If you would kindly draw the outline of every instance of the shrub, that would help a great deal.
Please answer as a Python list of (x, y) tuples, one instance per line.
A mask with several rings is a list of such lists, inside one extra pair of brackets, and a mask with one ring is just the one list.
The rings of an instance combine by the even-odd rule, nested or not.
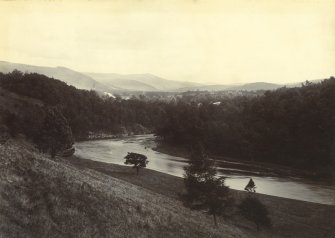
[(255, 223), (257, 228), (257, 231), (259, 231), (261, 226), (266, 227), (270, 227), (271, 225), (271, 221), (269, 217), (268, 218), (268, 213), (267, 209), (258, 199), (251, 197), (246, 197), (239, 206), (240, 211), (243, 216), (250, 221)]

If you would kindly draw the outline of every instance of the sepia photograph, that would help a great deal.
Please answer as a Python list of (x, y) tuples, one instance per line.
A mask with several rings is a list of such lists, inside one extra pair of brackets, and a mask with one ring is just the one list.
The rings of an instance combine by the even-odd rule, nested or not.
[(253, 238), (335, 238), (335, 0), (0, 0), (0, 238)]

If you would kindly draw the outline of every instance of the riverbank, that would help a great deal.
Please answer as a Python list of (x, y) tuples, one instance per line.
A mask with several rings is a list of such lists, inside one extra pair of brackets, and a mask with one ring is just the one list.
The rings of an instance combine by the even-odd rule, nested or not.
[[(239, 170), (245, 176), (289, 177), (302, 178), (307, 179), (311, 179), (311, 183), (319, 180), (328, 185), (332, 185), (334, 181), (330, 179), (319, 178), (318, 176), (312, 174), (305, 171), (294, 169), (290, 167), (286, 166), (278, 165), (271, 163), (266, 163), (258, 161), (246, 161), (222, 156), (210, 155), (210, 158), (216, 160), (217, 167), (221, 167), (220, 171), (226, 175), (234, 174), (239, 175)], [(141, 142), (145, 148), (149, 148), (155, 151), (160, 153), (183, 158), (189, 158), (189, 151), (184, 148), (169, 145), (160, 143), (157, 143), (157, 141), (151, 139), (149, 140), (145, 140)], [(94, 137), (83, 140), (80, 142), (98, 140), (107, 141), (110, 139), (114, 139), (125, 140), (129, 138), (133, 138), (134, 135), (107, 135), (104, 137)], [(142, 135), (135, 135), (135, 136), (144, 136)]]
[[(225, 174), (236, 173), (233, 171), (243, 171), (244, 175), (252, 176), (254, 175), (258, 176), (279, 177), (290, 177), (302, 179), (308, 179), (311, 184), (320, 182), (326, 185), (332, 186), (335, 185), (335, 179), (332, 177), (326, 177), (321, 173), (317, 172), (313, 172), (295, 168), (289, 166), (281, 165), (254, 160), (253, 161), (247, 160), (242, 160), (229, 157), (214, 155), (210, 155), (210, 158), (216, 160), (217, 165), (222, 167), (226, 166), (231, 169), (220, 171)], [(156, 140), (150, 140), (143, 143), (146, 147), (150, 148), (154, 151), (172, 156), (180, 157), (184, 158), (188, 158), (190, 153), (186, 148), (169, 145)], [(122, 139), (137, 136), (150, 135), (153, 133), (149, 133), (145, 134), (122, 134), (114, 135), (104, 134), (104, 136), (94, 136), (84, 139), (77, 141), (79, 142), (97, 140)], [(258, 171), (255, 173), (251, 171)]]
[[(293, 177), (300, 178), (309, 179), (311, 183), (317, 181), (321, 181), (326, 184), (330, 185), (334, 185), (335, 180), (331, 177), (323, 177), (319, 172), (314, 172), (298, 169), (288, 166), (280, 165), (272, 163), (268, 163), (260, 161), (256, 161), (242, 160), (229, 157), (214, 155), (209, 155), (209, 157), (215, 160), (217, 164), (223, 167), (227, 164), (227, 167), (235, 167), (236, 170), (251, 171), (256, 169), (258, 174), (250, 173), (250, 176), (254, 175), (263, 176), (288, 177)], [(156, 146), (152, 148), (155, 151), (173, 156), (188, 158), (189, 156), (189, 151), (184, 148), (170, 145), (158, 142)], [(230, 171), (222, 171), (226, 174), (232, 173)]]
[[(273, 225), (271, 229), (257, 232), (254, 224), (250, 223), (234, 212), (224, 218), (220, 217), (218, 229), (213, 226), (212, 217), (202, 212), (189, 210), (183, 206), (179, 199), (179, 193), (183, 191), (183, 179), (147, 169), (142, 169), (139, 175), (130, 167), (93, 161), (76, 157), (50, 159), (48, 155), (38, 153), (31, 144), (22, 141), (9, 140), (0, 147), (0, 237), (178, 237), (223, 237), (227, 238), (240, 237), (301, 237), (308, 238), (321, 237), (330, 238), (334, 236), (335, 207), (274, 197), (258, 194), (252, 194), (263, 202), (269, 210)], [(244, 192), (232, 191), (237, 203), (249, 194)]]
[(99, 132), (101, 133), (95, 132), (89, 132), (86, 137), (78, 138), (76, 138), (76, 141), (79, 142), (86, 141), (99, 140), (118, 139), (119, 139), (131, 136), (141, 135), (152, 134), (152, 129), (145, 128), (142, 125), (136, 124), (129, 128), (123, 127), (120, 128), (120, 132), (111, 134), (112, 133)]
[[(263, 231), (258, 237), (330, 237), (335, 234), (335, 206), (325, 205), (265, 195), (256, 193), (252, 195), (257, 198), (268, 208), (273, 225), (271, 230)], [(142, 169), (139, 176), (136, 176), (136, 172), (131, 167), (94, 161), (75, 157), (67, 161), (80, 169), (87, 169), (94, 170), (115, 178), (123, 180), (140, 187), (147, 189), (164, 196), (179, 201), (179, 196), (184, 190), (183, 179), (178, 177), (147, 169)], [(249, 232), (254, 230), (253, 224), (245, 220), (237, 213), (233, 213), (230, 217), (223, 219), (221, 217), (221, 222), (235, 225), (243, 230)], [(235, 199), (236, 204), (239, 204), (243, 198), (251, 195), (243, 191), (232, 190), (232, 194)], [(257, 233), (253, 233), (252, 237)]]
[[(275, 196), (326, 204), (335, 205), (335, 187), (324, 183), (320, 181), (312, 181), (291, 176), (277, 176), (271, 172), (271, 168), (257, 166), (253, 163), (245, 164), (241, 161), (231, 162), (233, 161), (217, 161), (216, 163), (219, 175), (227, 176), (226, 182), (232, 189), (242, 190), (247, 183), (250, 177), (253, 177), (256, 183), (258, 193), (266, 194)], [(134, 152), (142, 154), (149, 158), (149, 164), (147, 168), (182, 178), (184, 173), (184, 166), (187, 166), (188, 162), (187, 158), (171, 156), (167, 154), (154, 151), (150, 148), (156, 147), (155, 137), (152, 135), (142, 135), (113, 140), (86, 141), (75, 144), (76, 151), (76, 155), (82, 158), (108, 163), (124, 165), (124, 157), (129, 152)]]

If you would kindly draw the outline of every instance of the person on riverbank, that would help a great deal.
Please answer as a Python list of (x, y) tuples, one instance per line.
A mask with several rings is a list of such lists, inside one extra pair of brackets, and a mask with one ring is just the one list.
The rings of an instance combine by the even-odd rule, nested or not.
[(256, 187), (254, 182), (251, 177), (248, 183), (245, 188), (246, 191), (251, 192), (255, 192), (255, 189)]

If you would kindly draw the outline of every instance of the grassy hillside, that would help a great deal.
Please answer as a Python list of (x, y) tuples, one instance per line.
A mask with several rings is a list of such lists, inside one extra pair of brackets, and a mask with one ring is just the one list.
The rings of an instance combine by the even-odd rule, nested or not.
[[(335, 211), (334, 207), (290, 200), (256, 194), (268, 208), (273, 222), (273, 228), (257, 233), (254, 225), (241, 218), (234, 210), (229, 216), (220, 219), (218, 228), (213, 227), (212, 218), (202, 212), (192, 211), (184, 207), (178, 199), (178, 193), (183, 190), (182, 179), (149, 170), (142, 170), (138, 177), (130, 167), (111, 165), (77, 158), (49, 160), (45, 155), (39, 153), (29, 144), (19, 139), (15, 140), (11, 139), (0, 145), (0, 237), (229, 237), (332, 237), (335, 231), (333, 224)], [(234, 191), (237, 203), (244, 197), (246, 193)]]
[(233, 226), (222, 224), (219, 229), (214, 229), (211, 218), (201, 213), (191, 211), (183, 207), (178, 201), (147, 189), (129, 183), (90, 169), (82, 169), (63, 161), (53, 161), (38, 153), (28, 144), (11, 140), (0, 146), (0, 194), (0, 237), (223, 237), (246, 237), (245, 233)]

